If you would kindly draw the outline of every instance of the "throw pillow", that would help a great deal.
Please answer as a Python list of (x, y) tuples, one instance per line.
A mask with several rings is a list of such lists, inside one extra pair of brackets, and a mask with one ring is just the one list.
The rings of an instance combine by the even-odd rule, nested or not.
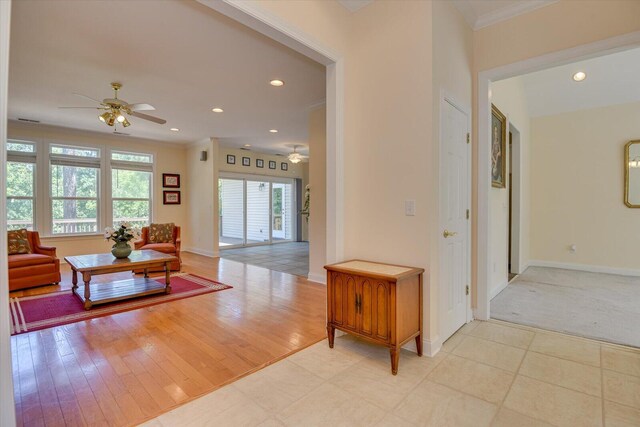
[(155, 224), (151, 223), (149, 227), (148, 240), (151, 243), (173, 243), (174, 223), (160, 224)]
[(32, 252), (28, 237), (27, 230), (25, 229), (16, 230), (8, 231), (8, 255), (21, 254), (28, 254)]

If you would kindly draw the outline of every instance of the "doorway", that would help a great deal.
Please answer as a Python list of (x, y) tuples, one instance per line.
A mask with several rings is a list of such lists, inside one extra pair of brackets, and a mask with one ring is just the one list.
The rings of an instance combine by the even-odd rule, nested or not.
[(290, 242), (296, 238), (295, 219), (293, 206), (296, 206), (295, 181), (291, 179), (281, 179), (267, 176), (246, 178), (229, 175), (224, 175), (219, 178), (219, 248), (232, 248), (271, 244), (282, 242)]

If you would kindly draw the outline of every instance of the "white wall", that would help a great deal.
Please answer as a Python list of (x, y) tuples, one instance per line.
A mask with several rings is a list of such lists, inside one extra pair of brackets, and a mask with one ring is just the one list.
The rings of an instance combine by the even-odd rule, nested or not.
[[(520, 169), (521, 187), (520, 206), (514, 203), (513, 210), (520, 210), (520, 254), (523, 266), (529, 261), (529, 240), (530, 172), (530, 120), (526, 102), (526, 96), (522, 80), (518, 77), (491, 83), (492, 102), (507, 118), (507, 130), (510, 123), (520, 132), (521, 163), (513, 166)], [(491, 230), (491, 254), (492, 264), (490, 268), (491, 277), (490, 286), (490, 295), (494, 296), (508, 283), (508, 263), (509, 187), (514, 183), (508, 182), (509, 171), (507, 169), (506, 188), (491, 188), (490, 194)], [(505, 158), (509, 159), (508, 130)]]
[(310, 212), (308, 228), (310, 246), (309, 257), (309, 279), (321, 283), (326, 283), (326, 274), (323, 267), (326, 263), (326, 169), (326, 108), (322, 106), (311, 111), (309, 115), (309, 147), (312, 160), (309, 166), (310, 206)]
[[(640, 103), (634, 103), (579, 111), (551, 116), (533, 118), (531, 122), (531, 188), (532, 192), (531, 211), (531, 258), (536, 261), (625, 270), (632, 270), (640, 276), (640, 260), (638, 256), (638, 243), (640, 239), (640, 209), (630, 209), (624, 203), (624, 146), (629, 140), (640, 139)], [(568, 247), (574, 243), (577, 247), (576, 253), (571, 254)]]
[[(20, 139), (38, 142), (50, 142), (94, 145), (125, 150), (146, 152), (154, 154), (155, 169), (153, 185), (153, 201), (152, 220), (157, 223), (173, 222), (177, 225), (186, 226), (188, 221), (187, 208), (189, 201), (189, 196), (186, 189), (189, 184), (186, 165), (186, 146), (120, 136), (45, 125), (25, 124), (19, 122), (9, 121), (8, 134), (10, 139)], [(57, 256), (61, 259), (65, 256), (93, 253), (108, 252), (113, 245), (102, 237), (102, 230), (99, 230), (100, 235), (88, 236), (60, 237), (46, 237), (42, 239), (44, 244), (57, 247)], [(162, 173), (176, 173), (181, 175), (181, 205), (163, 205), (162, 194)], [(37, 191), (48, 191), (48, 188), (38, 188)], [(188, 234), (188, 227), (183, 227), (184, 232)]]
[[(217, 210), (217, 172), (218, 142), (214, 139), (207, 138), (189, 146), (186, 156), (187, 174), (189, 184), (188, 191), (188, 211), (189, 231), (183, 240), (183, 250), (209, 256), (218, 256), (218, 225), (214, 214)], [(201, 151), (207, 151), (207, 161), (200, 161)]]

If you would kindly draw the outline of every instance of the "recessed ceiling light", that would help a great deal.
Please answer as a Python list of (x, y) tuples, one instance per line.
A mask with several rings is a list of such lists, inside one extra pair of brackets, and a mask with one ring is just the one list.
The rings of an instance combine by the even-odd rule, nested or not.
[(272, 129), (268, 131), (271, 133), (278, 133), (278, 130), (276, 129)]
[(276, 87), (280, 87), (284, 85), (284, 81), (277, 79), (273, 79), (275, 80), (271, 80), (270, 83), (271, 85)]
[(244, 144), (244, 147), (251, 147), (251, 144)]
[(215, 107), (217, 108), (213, 108), (212, 111), (216, 113), (222, 113), (224, 110), (221, 108)]
[(169, 130), (176, 132), (180, 131), (179, 130), (179, 128), (172, 128)]
[(573, 80), (577, 82), (580, 82), (586, 79), (586, 73), (579, 71), (580, 72), (576, 72), (573, 76)]

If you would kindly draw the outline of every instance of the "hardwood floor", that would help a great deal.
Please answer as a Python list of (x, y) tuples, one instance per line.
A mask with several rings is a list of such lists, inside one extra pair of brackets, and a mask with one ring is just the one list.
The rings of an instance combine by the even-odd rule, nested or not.
[[(151, 418), (268, 365), (323, 339), (325, 334), (326, 291), (325, 286), (307, 282), (304, 278), (222, 259), (214, 259), (186, 253), (183, 257), (183, 271), (208, 277), (233, 286), (232, 289), (12, 337), (13, 373), (18, 424), (27, 426), (96, 425), (134, 425)], [(71, 288), (70, 270), (64, 270), (62, 284), (11, 293), (15, 297)], [(96, 282), (130, 277), (129, 272), (96, 277)]]

